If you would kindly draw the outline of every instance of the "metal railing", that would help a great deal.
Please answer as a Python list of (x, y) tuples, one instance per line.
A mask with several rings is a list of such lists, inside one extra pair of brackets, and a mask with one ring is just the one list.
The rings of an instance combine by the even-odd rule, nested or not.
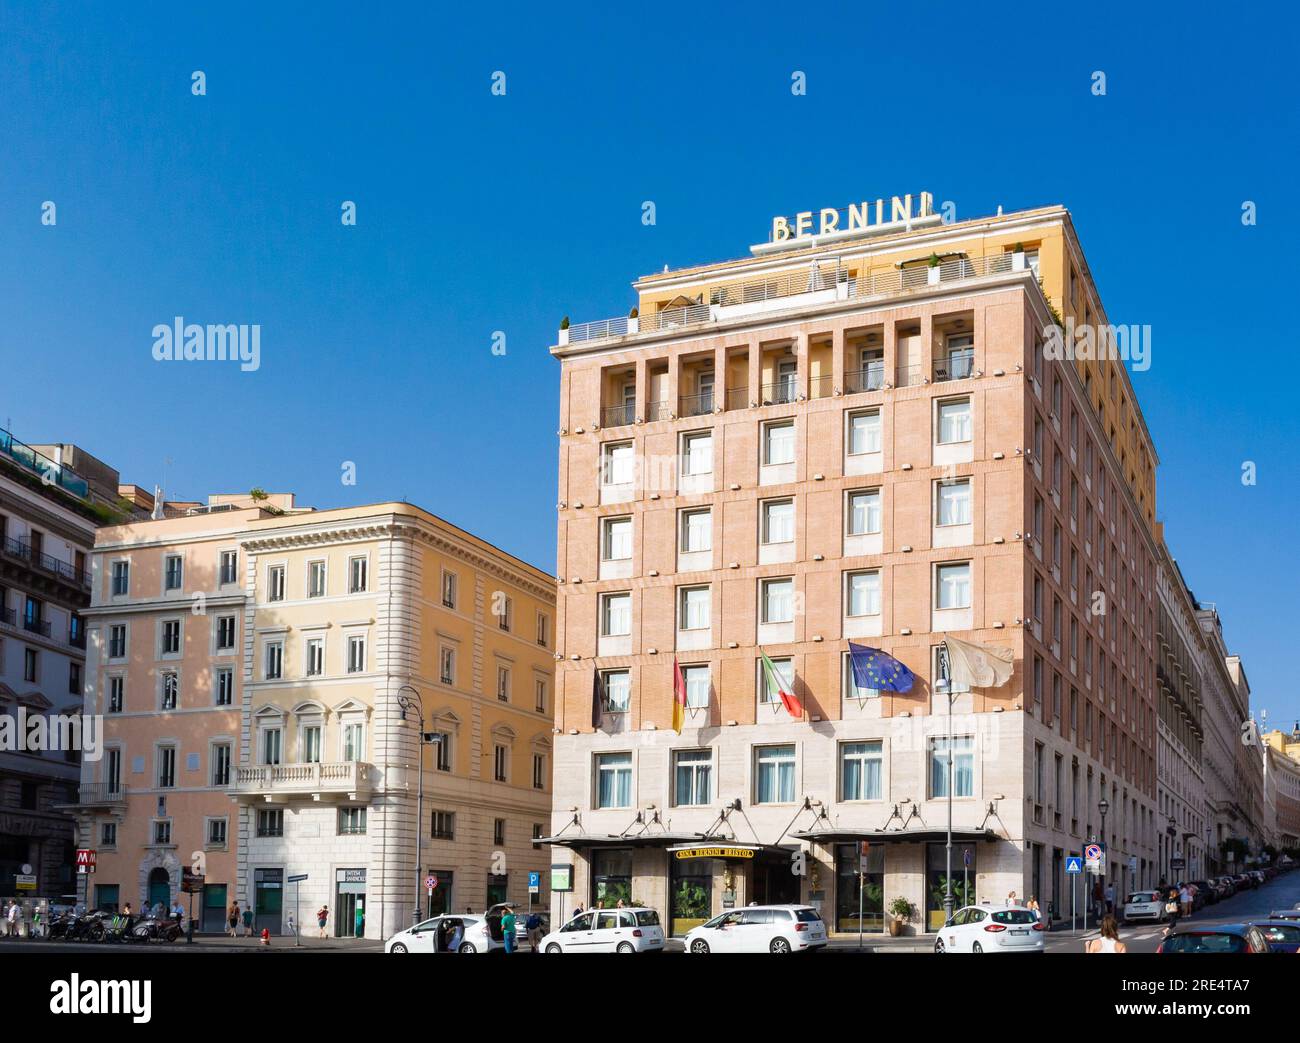
[(789, 273), (762, 279), (721, 285), (709, 288), (708, 295), (710, 304), (721, 307), (727, 307), (765, 302), (776, 299), (832, 290), (838, 285), (849, 282), (848, 270), (838, 263), (830, 266), (823, 265), (806, 268)]
[(636, 422), (636, 404), (621, 404), (613, 406), (604, 407), (601, 412), (601, 427), (612, 427), (630, 425)]
[(127, 787), (117, 781), (110, 782), (82, 783), (78, 785), (78, 803), (84, 805), (110, 804), (124, 802), (127, 797)]
[(24, 617), (22, 624), (22, 628), (28, 632), (35, 633), (47, 637), (51, 637), (51, 626), (50, 622), (37, 619), (32, 619)]
[(885, 382), (885, 369), (883, 360), (878, 363), (870, 364), (862, 369), (845, 372), (845, 393), (851, 394), (883, 389)]
[(569, 343), (574, 343), (617, 336), (625, 336), (628, 332), (628, 317), (593, 321), (572, 326), (568, 330), (568, 337)]
[(760, 403), (764, 405), (773, 404), (787, 404), (795, 401), (797, 393), (797, 381), (792, 379), (779, 381), (775, 383), (762, 385), (760, 389)]
[(649, 404), (646, 411), (646, 422), (652, 422), (671, 419), (672, 415), (671, 407), (668, 402), (658, 401)]
[(7, 608), (0, 608), (0, 623), (10, 626), (16, 626), (16, 610)]
[(678, 415), (682, 417), (691, 417), (711, 414), (715, 406), (715, 396), (712, 392), (680, 397)]
[(6, 536), (0, 548), (6, 554), (44, 571), (58, 576), (86, 589), (90, 588), (90, 578), (87, 572), (42, 552), (34, 550), (30, 545)]
[(707, 304), (699, 304), (656, 312), (638, 319), (638, 332), (658, 332), (708, 322), (712, 314)]
[(933, 363), (933, 381), (940, 382), (969, 379), (974, 376), (974, 358), (973, 351), (965, 351), (960, 353), (955, 353), (945, 358), (936, 358)]
[(747, 387), (726, 389), (725, 396), (726, 409), (731, 410), (748, 408), (749, 402), (749, 391)]
[(84, 632), (69, 632), (68, 639), (68, 644), (73, 647), (85, 650), (87, 642), (85, 633)]
[(18, 440), (7, 430), (0, 429), (0, 453), (39, 477), (45, 482), (82, 499), (89, 498), (89, 486), (87, 481), (74, 471), (52, 460), (35, 449)]

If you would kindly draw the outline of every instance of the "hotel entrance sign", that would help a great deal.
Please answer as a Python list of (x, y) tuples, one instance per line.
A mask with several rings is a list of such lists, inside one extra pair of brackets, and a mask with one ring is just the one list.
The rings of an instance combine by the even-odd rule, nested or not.
[(777, 216), (773, 218), (769, 243), (752, 248), (754, 252), (759, 253), (822, 242), (905, 229), (918, 222), (928, 224), (939, 218), (933, 207), (933, 195), (929, 192), (922, 192), (916, 197), (910, 194), (867, 201), (841, 208), (823, 208), (818, 211), (799, 212), (791, 217)]

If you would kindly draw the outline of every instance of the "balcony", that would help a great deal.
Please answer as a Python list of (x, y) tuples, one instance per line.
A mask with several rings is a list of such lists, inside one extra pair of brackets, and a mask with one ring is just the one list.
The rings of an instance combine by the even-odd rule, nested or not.
[(125, 807), (128, 794), (127, 787), (118, 782), (100, 782), (96, 783), (80, 783), (78, 788), (76, 805), (61, 805), (75, 810), (80, 809)]
[(348, 761), (329, 763), (317, 762), (243, 766), (236, 767), (229, 791), (236, 799), (248, 801), (284, 802), (294, 797), (308, 797), (314, 800), (336, 799), (353, 801), (368, 800), (371, 791), (374, 767), (366, 762)]
[(89, 486), (86, 480), (70, 469), (64, 467), (33, 448), (19, 441), (8, 430), (0, 429), (0, 454), (37, 476), (44, 482), (55, 486), (83, 500), (89, 498)]
[(6, 625), (12, 627), (16, 627), (16, 610), (7, 608), (0, 608), (0, 624)]
[(935, 359), (933, 365), (933, 381), (937, 383), (949, 381), (970, 379), (975, 375), (973, 351), (954, 352), (946, 357)]
[(630, 425), (636, 423), (637, 418), (636, 407), (634, 403), (627, 403), (618, 405), (605, 407), (601, 410), (601, 426), (606, 428)]
[(777, 404), (787, 404), (795, 401), (797, 384), (794, 379), (782, 380), (775, 383), (762, 385), (760, 402), (764, 405)]
[(682, 417), (692, 417), (712, 414), (715, 404), (715, 396), (711, 391), (700, 394), (682, 397), (679, 402), (679, 410), (678, 415)]
[(883, 389), (885, 382), (885, 372), (883, 360), (878, 363), (872, 363), (859, 370), (850, 371), (845, 374), (845, 393), (852, 394)]
[(25, 617), (22, 621), (22, 627), (25, 631), (39, 635), (48, 638), (51, 636), (51, 625), (48, 621), (44, 621)]
[(74, 585), (83, 590), (89, 591), (91, 584), (90, 576), (83, 570), (77, 569), (72, 565), (33, 549), (30, 545), (6, 536), (0, 546), (0, 552), (9, 557)]

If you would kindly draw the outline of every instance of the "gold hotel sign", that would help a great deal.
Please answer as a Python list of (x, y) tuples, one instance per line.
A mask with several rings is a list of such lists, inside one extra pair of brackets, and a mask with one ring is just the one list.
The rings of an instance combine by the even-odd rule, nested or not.
[(713, 858), (726, 859), (752, 859), (756, 852), (751, 848), (729, 847), (694, 847), (674, 851), (677, 859)]
[(908, 225), (912, 220), (934, 216), (933, 195), (928, 192), (921, 192), (915, 206), (913, 194), (891, 197), (887, 206), (883, 198), (841, 208), (822, 208), (819, 212), (809, 211), (797, 213), (793, 217), (777, 216), (772, 219), (771, 243), (779, 243), (836, 233), (846, 234), (884, 231), (887, 226)]

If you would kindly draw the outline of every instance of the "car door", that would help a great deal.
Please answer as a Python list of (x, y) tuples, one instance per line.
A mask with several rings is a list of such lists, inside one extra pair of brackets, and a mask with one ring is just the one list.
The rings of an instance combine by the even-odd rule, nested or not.
[(972, 908), (967, 910), (967, 914), (962, 929), (962, 947), (960, 951), (973, 953), (975, 944), (980, 944), (982, 948), (988, 948), (987, 941), (984, 930), (987, 925), (988, 913), (984, 909)]
[(961, 909), (955, 912), (952, 918), (939, 932), (945, 948), (949, 952), (962, 952), (961, 943), (963, 936), (963, 930), (969, 910)]
[(595, 912), (587, 912), (567, 922), (561, 929), (559, 941), (564, 952), (578, 952), (591, 951), (593, 932), (592, 927), (594, 923)]
[(412, 928), (409, 936), (410, 942), (409, 947), (412, 952), (437, 952), (436, 943), (442, 918), (435, 918), (423, 922)]
[(737, 910), (726, 914), (721, 920), (716, 930), (712, 932), (709, 940), (711, 949), (716, 952), (731, 952), (744, 951), (737, 948), (742, 932), (741, 924), (742, 918), (742, 912)]
[(621, 929), (619, 925), (620, 913), (615, 910), (600, 910), (595, 913), (595, 921), (591, 939), (586, 951), (601, 952), (614, 952), (619, 941), (619, 933)]

